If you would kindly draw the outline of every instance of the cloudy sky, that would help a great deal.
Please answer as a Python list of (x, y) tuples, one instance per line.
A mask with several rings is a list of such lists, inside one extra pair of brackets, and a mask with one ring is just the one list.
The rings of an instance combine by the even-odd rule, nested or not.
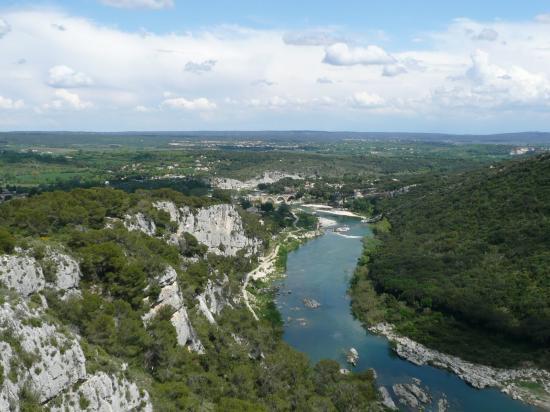
[(222, 130), (293, 129), (483, 133), (529, 130), (550, 131), (550, 0), (501, 1), (463, 1), (459, 2), (388, 0), (383, 2), (304, 0), (263, 2), (255, 1), (112, 0), (42, 1), (0, 1), (0, 130)]

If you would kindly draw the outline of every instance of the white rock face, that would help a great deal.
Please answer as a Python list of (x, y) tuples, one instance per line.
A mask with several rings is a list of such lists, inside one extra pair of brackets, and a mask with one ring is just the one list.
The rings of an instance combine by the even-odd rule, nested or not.
[(224, 287), (229, 281), (226, 275), (225, 275), (222, 281), (215, 283), (208, 279), (205, 291), (195, 298), (199, 301), (199, 309), (211, 324), (216, 324), (214, 316), (220, 313), (225, 306), (232, 306), (224, 296)]
[(237, 190), (252, 189), (256, 188), (258, 184), (268, 184), (275, 183), (284, 178), (291, 178), (297, 180), (304, 180), (301, 176), (294, 174), (290, 174), (277, 171), (266, 171), (262, 176), (250, 179), (244, 182), (236, 179), (226, 178), (216, 178), (212, 180), (212, 185), (218, 188), (228, 190)]
[[(131, 382), (124, 378), (119, 378), (102, 372), (98, 372), (90, 377), (78, 387), (68, 393), (62, 394), (62, 407), (58, 407), (52, 406), (52, 412), (65, 412), (65, 405), (72, 405), (69, 410), (74, 411), (111, 412), (139, 410), (143, 412), (152, 412), (153, 408), (147, 391), (140, 391), (136, 384)], [(85, 398), (88, 402), (87, 408), (80, 408), (80, 398)]]
[[(41, 310), (30, 310), (26, 302), (22, 301), (13, 307), (6, 303), (0, 307), (0, 333), (10, 334), (9, 340), (0, 343), (0, 361), (4, 369), (4, 381), (0, 393), (0, 410), (9, 410), (6, 405), (17, 403), (19, 391), (27, 384), (32, 391), (36, 393), (40, 401), (43, 402), (54, 397), (63, 390), (86, 376), (85, 363), (85, 358), (77, 339), (71, 335), (67, 336), (55, 326), (40, 320)], [(17, 379), (13, 382), (9, 376), (11, 369), (17, 362), (21, 365), (16, 369)], [(32, 359), (32, 366), (25, 365), (22, 360), (23, 355)], [(11, 346), (14, 341), (19, 343), (21, 349)]]
[(168, 267), (163, 275), (158, 279), (161, 286), (161, 290), (157, 300), (152, 306), (149, 312), (142, 317), (145, 324), (155, 317), (163, 307), (169, 306), (175, 309), (175, 311), (171, 318), (171, 322), (176, 330), (177, 336), (178, 344), (182, 346), (187, 346), (191, 350), (200, 353), (204, 353), (204, 348), (191, 324), (179, 286), (177, 282), (177, 273), (172, 267)]
[(65, 254), (49, 249), (48, 248), (45, 259), (50, 260), (55, 267), (55, 279), (52, 283), (46, 282), (42, 268), (36, 259), (20, 250), (14, 255), (0, 255), (0, 281), (7, 287), (14, 290), (19, 294), (25, 297), (42, 290), (46, 287), (52, 288), (58, 291), (71, 292), (76, 291), (81, 277), (81, 273), (78, 262), (73, 258)]
[(153, 204), (157, 208), (165, 211), (170, 215), (170, 219), (178, 224), (176, 233), (172, 235), (170, 242), (176, 245), (185, 232), (192, 234), (200, 242), (206, 245), (211, 253), (226, 256), (235, 256), (239, 251), (244, 250), (246, 257), (259, 252), (262, 243), (259, 239), (249, 238), (245, 234), (241, 217), (233, 205), (225, 204), (215, 205), (193, 211), (188, 207), (177, 208), (173, 202), (167, 201), (160, 201)]
[(82, 275), (78, 262), (73, 258), (71, 256), (54, 251), (50, 251), (48, 258), (56, 265), (56, 281), (52, 284), (47, 285), (59, 291), (67, 291), (76, 290), (78, 287), (80, 279)]
[(138, 214), (132, 215), (126, 214), (124, 220), (124, 225), (128, 230), (133, 231), (135, 230), (140, 231), (150, 236), (154, 236), (156, 233), (156, 226), (154, 222), (146, 217), (143, 213), (139, 212)]
[(21, 295), (25, 297), (43, 289), (45, 285), (45, 281), (42, 270), (40, 266), (33, 257), (26, 255), (20, 251), (16, 254), (12, 255), (4, 255), (0, 256), (0, 281), (7, 287), (14, 290)]

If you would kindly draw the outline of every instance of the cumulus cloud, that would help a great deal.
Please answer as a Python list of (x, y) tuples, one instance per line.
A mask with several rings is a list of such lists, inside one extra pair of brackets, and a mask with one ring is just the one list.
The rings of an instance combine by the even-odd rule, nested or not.
[(550, 82), (542, 75), (530, 72), (518, 66), (507, 68), (491, 63), (489, 54), (481, 50), (476, 50), (471, 56), (471, 65), (463, 75), (452, 79), (453, 83), (442, 86), (434, 90), (433, 95), (436, 102), (444, 107), (455, 106), (486, 108), (516, 108), (537, 106), (542, 107), (550, 105)]
[(407, 73), (407, 71), (406, 67), (400, 64), (393, 64), (391, 65), (385, 65), (383, 68), (382, 75), (386, 77), (395, 77), (401, 74)]
[(217, 107), (216, 104), (203, 97), (195, 99), (190, 100), (182, 97), (175, 97), (173, 98), (168, 98), (163, 101), (161, 106), (167, 108), (184, 110), (193, 111), (207, 111), (215, 109)]
[(57, 89), (54, 93), (56, 98), (50, 103), (45, 105), (46, 110), (51, 108), (56, 109), (61, 109), (68, 108), (72, 109), (81, 110), (86, 109), (92, 107), (92, 103), (87, 101), (82, 100), (78, 94), (69, 91), (64, 89)]
[(382, 97), (377, 94), (365, 92), (356, 92), (352, 97), (352, 101), (355, 106), (362, 108), (378, 108), (384, 106), (385, 101)]
[(479, 33), (472, 36), (472, 39), (480, 41), (495, 41), (497, 40), (499, 35), (497, 31), (491, 28), (483, 28)]
[(325, 77), (321, 77), (317, 79), (317, 83), (320, 84), (331, 84), (335, 83), (329, 78)]
[(3, 37), (11, 31), (11, 27), (4, 19), (0, 18), (0, 39)]
[(76, 71), (70, 67), (63, 65), (59, 65), (50, 68), (49, 71), (48, 84), (53, 87), (60, 88), (72, 88), (88, 86), (92, 85), (93, 83), (92, 79), (84, 73)]
[(184, 71), (189, 72), (196, 74), (200, 74), (205, 73), (211, 71), (217, 62), (216, 60), (204, 60), (206, 61), (199, 62), (195, 62), (191, 61), (187, 62), (184, 68)]
[(23, 100), (15, 100), (1, 96), (0, 97), (0, 109), (8, 110), (13, 109), (20, 109), (24, 107), (24, 103)]
[(293, 31), (284, 33), (283, 38), (284, 43), (289, 45), (306, 46), (326, 46), (345, 41), (344, 37), (330, 30), (324, 29), (312, 29), (314, 30)]
[(127, 9), (138, 8), (161, 9), (172, 7), (174, 6), (174, 0), (100, 0), (105, 5), (118, 8), (129, 8)]
[[(131, 31), (109, 26), (55, 9), (10, 8), (1, 15), (14, 29), (0, 41), (0, 55), (5, 63), (0, 66), (0, 92), (14, 101), (1, 103), (3, 107), (20, 107), (16, 115), (8, 114), (23, 128), (52, 128), (51, 118), (59, 108), (55, 128), (93, 129), (166, 128), (238, 128), (245, 124), (259, 128), (286, 127), (369, 128), (367, 116), (357, 116), (356, 109), (369, 110), (368, 119), (386, 115), (390, 125), (399, 120), (404, 129), (416, 118), (414, 128), (420, 128), (436, 117), (440, 125), (453, 120), (460, 111), (469, 127), (485, 126), (487, 117), (500, 118), (514, 122), (514, 129), (547, 127), (550, 116), (550, 60), (547, 55), (550, 25), (532, 21), (492, 21), (456, 20), (440, 31), (422, 34), (426, 40), (422, 45), (396, 51), (375, 46), (363, 47), (344, 42), (299, 48), (284, 42), (285, 30), (225, 26), (173, 33)], [(475, 42), (485, 50), (472, 53), (472, 36), (479, 35), (485, 27), (498, 31), (498, 41)], [(311, 38), (299, 40), (294, 36), (295, 43), (316, 44)], [(55, 24), (64, 26), (71, 32), (60, 33)], [(190, 82), (191, 73), (209, 73), (194, 76)], [(507, 109), (519, 115), (509, 116)], [(165, 89), (174, 92), (163, 96)], [(70, 117), (62, 114), (71, 109)], [(507, 39), (503, 48), (500, 39)]]
[(393, 57), (383, 49), (374, 45), (370, 45), (366, 47), (351, 47), (344, 43), (336, 43), (326, 48), (323, 62), (328, 64), (340, 66), (365, 65), (383, 65), (395, 63), (395, 58)]

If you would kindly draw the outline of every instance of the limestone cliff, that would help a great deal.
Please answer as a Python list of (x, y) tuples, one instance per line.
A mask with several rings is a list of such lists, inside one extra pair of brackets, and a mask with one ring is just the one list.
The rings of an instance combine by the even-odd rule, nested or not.
[(231, 304), (225, 295), (225, 286), (229, 281), (226, 275), (221, 281), (215, 282), (209, 279), (204, 292), (198, 295), (197, 298), (199, 305), (199, 310), (207, 319), (212, 324), (216, 324), (215, 318), (214, 316), (220, 313), (225, 306), (232, 306)]
[(144, 315), (143, 320), (146, 323), (153, 319), (162, 308), (169, 306), (175, 310), (171, 318), (171, 322), (175, 328), (179, 345), (186, 346), (191, 350), (200, 353), (204, 353), (204, 348), (190, 322), (186, 306), (177, 281), (177, 273), (172, 267), (168, 267), (163, 275), (158, 280), (161, 290), (156, 302), (152, 303), (149, 312)]
[[(153, 409), (147, 392), (139, 389), (136, 384), (129, 381), (125, 378), (117, 377), (102, 372), (98, 372), (90, 377), (78, 387), (70, 388), (70, 390), (60, 396), (61, 405), (71, 405), (70, 410), (76, 412), (86, 411), (103, 412), (134, 411), (151, 412)], [(51, 406), (51, 412), (63, 412), (67, 409), (63, 406)]]
[(147, 392), (139, 390), (136, 385), (123, 378), (101, 372), (89, 375), (86, 371), (86, 359), (80, 343), (80, 337), (52, 320), (46, 313), (47, 303), (41, 292), (47, 288), (57, 292), (62, 298), (68, 294), (79, 293), (78, 286), (81, 274), (78, 262), (69, 255), (47, 248), (43, 258), (37, 260), (30, 251), (17, 250), (15, 254), (0, 256), (0, 281), (8, 290), (4, 289), (0, 307), (0, 411), (19, 411), (22, 398), (33, 398), (41, 404), (46, 405), (53, 411), (80, 410), (102, 412), (138, 409), (151, 412), (152, 406)]
[(172, 201), (157, 201), (153, 206), (168, 213), (171, 220), (177, 224), (177, 231), (170, 236), (169, 241), (176, 245), (185, 232), (192, 234), (198, 241), (208, 247), (209, 252), (225, 256), (235, 256), (239, 251), (244, 251), (245, 256), (256, 254), (260, 250), (261, 244), (260, 239), (250, 238), (245, 233), (241, 217), (233, 205), (221, 204), (194, 210), (186, 206), (178, 208)]

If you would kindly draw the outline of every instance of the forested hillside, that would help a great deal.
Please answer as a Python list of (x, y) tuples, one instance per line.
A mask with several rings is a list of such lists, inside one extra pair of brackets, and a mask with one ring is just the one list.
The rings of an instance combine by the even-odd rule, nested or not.
[[(550, 367), (547, 349), (550, 342), (550, 155), (546, 154), (523, 161), (499, 163), (487, 168), (431, 182), (417, 187), (409, 193), (384, 202), (382, 207), (391, 225), (391, 231), (377, 231), (379, 243), (368, 245), (353, 287), (355, 312), (364, 319), (379, 320), (383, 318), (397, 323), (401, 331), (432, 346), (465, 356), (471, 359), (505, 365), (531, 359)], [(369, 282), (381, 296), (384, 309), (367, 307)], [(522, 354), (514, 353), (514, 348), (521, 348)]]
[(130, 194), (117, 190), (101, 188), (46, 193), (25, 199), (15, 199), (0, 205), (0, 371), (0, 409), (29, 411), (50, 410), (120, 410), (197, 411), (376, 410), (378, 397), (372, 373), (342, 375), (337, 361), (324, 361), (312, 368), (305, 356), (293, 350), (281, 340), (282, 330), (280, 318), (272, 311), (273, 304), (257, 308), (260, 320), (256, 321), (243, 303), (241, 290), (244, 274), (253, 268), (271, 236), (277, 232), (280, 212), (263, 216), (263, 225), (258, 217), (211, 198), (188, 197), (170, 190), (142, 191)]

